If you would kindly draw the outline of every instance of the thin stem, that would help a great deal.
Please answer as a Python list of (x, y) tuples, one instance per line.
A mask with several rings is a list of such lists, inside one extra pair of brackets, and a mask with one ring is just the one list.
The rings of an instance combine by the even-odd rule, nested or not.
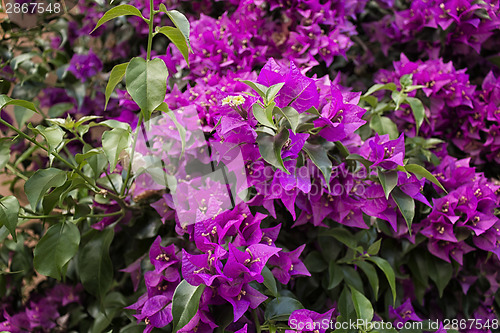
[[(96, 185), (92, 184), (92, 181), (80, 170), (75, 166), (62, 157), (56, 152), (52, 151), (51, 153), (54, 157), (73, 170), (79, 175), (91, 186), (92, 190), (96, 192), (100, 192), (100, 189)], [(47, 152), (48, 152), (48, 149), (34, 139), (4, 120), (0, 118), (0, 122), (6, 126), (10, 129), (14, 131), (24, 138)]]
[(16, 167), (21, 163), (27, 158), (31, 156), (33, 152), (37, 150), (40, 147), (36, 146), (31, 146), (15, 161), (13, 165)]
[(116, 188), (110, 177), (110, 176), (107, 171), (108, 170), (104, 170), (105, 172), (105, 174), (114, 191), (116, 192), (114, 193), (119, 193), (119, 192)]
[[(68, 214), (50, 215), (20, 215), (22, 214), (18, 215), (19, 218), (28, 219), (44, 219), (57, 218), (61, 218), (65, 217), (70, 216), (72, 216)], [(114, 216), (123, 214), (122, 210), (119, 211), (110, 213), (99, 214), (89, 215), (85, 216), (85, 218), (100, 218)]]
[(126, 177), (121, 190), (120, 192), (120, 196), (123, 196), (125, 193), (126, 188), (127, 190), (129, 180), (131, 176), (132, 163), (134, 156), (137, 142), (139, 133), (142, 123), (143, 118), (142, 113), (140, 113), (136, 129), (135, 130), (132, 148), (131, 154), (127, 171)]
[(257, 311), (254, 309), (253, 308), (252, 312), (256, 329), (256, 331), (257, 333), (261, 333), (261, 327), (258, 317)]
[(155, 11), (154, 10), (154, 5), (153, 0), (150, 0), (150, 17), (148, 22), (149, 24), (148, 44), (147, 49), (147, 60), (149, 61), (151, 58), (152, 41), (153, 37), (153, 28)]
[(13, 173), (13, 174), (22, 179), (25, 181), (27, 181), (29, 178), (22, 174), (18, 169), (13, 166), (9, 164), (6, 164), (5, 167)]

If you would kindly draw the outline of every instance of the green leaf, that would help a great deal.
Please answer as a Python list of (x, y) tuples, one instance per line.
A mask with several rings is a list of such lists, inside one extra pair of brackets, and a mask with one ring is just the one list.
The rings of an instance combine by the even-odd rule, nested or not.
[(6, 95), (0, 95), (0, 110), (9, 105), (19, 106), (28, 109), (37, 113), (39, 113), (33, 103), (24, 100), (14, 99), (11, 98)]
[(257, 121), (263, 125), (267, 126), (274, 129), (275, 130), (277, 129), (275, 125), (268, 117), (265, 109), (257, 103), (254, 103), (252, 107), (254, 116), (257, 120)]
[(423, 177), (425, 178), (439, 187), (446, 193), (448, 193), (441, 183), (437, 180), (435, 176), (433, 175), (427, 170), (421, 166), (416, 164), (408, 164), (404, 166), (405, 170), (414, 174), (420, 179)]
[[(58, 152), (62, 148), (61, 144), (63, 140), (65, 133), (59, 126), (55, 125), (49, 127), (45, 127), (39, 124), (34, 130), (43, 136), (47, 144), (49, 157), (52, 160), (55, 156), (51, 156), (52, 152)], [(31, 125), (29, 128), (32, 129)]]
[(299, 112), (292, 107), (288, 106), (287, 107), (281, 108), (275, 107), (273, 111), (273, 115), (277, 113), (285, 117), (288, 121), (290, 125), (291, 129), (294, 134), (296, 133), (296, 129), (299, 124)]
[(73, 223), (67, 222), (61, 222), (50, 227), (37, 244), (34, 251), (34, 259), (33, 261), (34, 267), (39, 274), (52, 277), (59, 280), (63, 274), (63, 267), (71, 260), (78, 250), (80, 239), (80, 233), (78, 229)]
[(371, 303), (363, 294), (354, 288), (351, 287), (351, 293), (352, 299), (356, 313), (358, 318), (366, 322), (370, 322), (373, 318), (374, 311)]
[(41, 169), (36, 171), (25, 183), (24, 188), (26, 194), (29, 202), (33, 210), (35, 210), (38, 204), (42, 198), (50, 188), (62, 186), (65, 182), (67, 178), (66, 172), (56, 168), (49, 168), (47, 169)]
[(266, 95), (265, 99), (268, 103), (272, 101), (281, 89), (284, 86), (285, 82), (280, 82), (269, 87), (266, 92)]
[(59, 103), (50, 107), (48, 111), (48, 115), (50, 118), (59, 117), (69, 110), (73, 108), (75, 106), (71, 103)]
[(141, 13), (138, 9), (131, 5), (129, 5), (123, 4), (110, 9), (100, 18), (95, 27), (90, 33), (94, 31), (103, 24), (117, 17), (131, 15), (140, 17), (144, 19), (144, 18)]
[(176, 332), (187, 324), (193, 318), (197, 311), (202, 293), (206, 286), (202, 284), (195, 286), (190, 285), (186, 280), (182, 280), (175, 290), (173, 297), (172, 304), (173, 328), (174, 326), (173, 332)]
[(47, 215), (51, 213), (59, 201), (63, 202), (65, 198), (66, 197), (62, 197), (62, 193), (71, 185), (71, 181), (67, 180), (63, 185), (56, 188), (48, 194), (44, 196), (42, 203), (42, 209), (43, 213)]
[(304, 308), (302, 304), (295, 298), (289, 297), (283, 296), (285, 297), (279, 297), (272, 300), (268, 303), (264, 314), (264, 318), (267, 322), (269, 320), (280, 321), (287, 321), (292, 312), (296, 310)]
[(422, 100), (420, 100), (416, 98), (408, 97), (407, 96), (406, 101), (410, 106), (414, 115), (416, 123), (416, 132), (418, 136), (418, 131), (424, 120), (425, 116), (425, 112), (424, 107), (421, 101)]
[(325, 177), (326, 183), (329, 186), (332, 170), (332, 162), (328, 157), (326, 149), (322, 146), (318, 145), (313, 145), (307, 142), (306, 142), (302, 149), (308, 155), (312, 162), (316, 165), (323, 175)]
[(164, 100), (166, 92), (166, 82), (168, 75), (168, 71), (164, 62), (158, 58), (148, 61), (142, 58), (134, 57), (130, 62), (126, 69), (126, 87), (127, 91), (140, 108), (145, 120), (149, 120), (151, 114)]
[(348, 160), (352, 160), (357, 161), (364, 165), (367, 171), (371, 169), (370, 168), (373, 163), (362, 156), (358, 154), (354, 154), (352, 153), (347, 156), (346, 159)]
[(340, 155), (344, 158), (348, 157), (350, 154), (349, 150), (339, 141), (336, 141), (335, 144), (336, 147), (339, 151)]
[(268, 289), (274, 297), (278, 297), (278, 293), (276, 281), (272, 273), (268, 267), (264, 266), (261, 273), (264, 278), (264, 284)]
[(9, 161), (11, 156), (11, 152), (10, 148), (12, 144), (12, 142), (8, 139), (6, 138), (2, 140), (0, 138), (0, 170), (1, 170), (6, 166)]
[(394, 91), (398, 88), (397, 87), (394, 83), (390, 82), (392, 83), (382, 84), (376, 84), (369, 88), (367, 92), (362, 96), (364, 97), (370, 95), (377, 91), (382, 90), (389, 90)]
[(309, 253), (307, 257), (305, 258), (304, 263), (308, 270), (309, 271), (314, 273), (318, 273), (323, 271), (327, 269), (327, 264), (324, 260), (321, 254), (317, 251), (312, 251), (314, 252)]
[(175, 10), (168, 11), (163, 3), (159, 6), (159, 11), (166, 13), (171, 20), (174, 24), (180, 31), (184, 37), (184, 38), (189, 49), (192, 53), (192, 51), (190, 43), (190, 24), (186, 17), (181, 13)]
[(398, 180), (398, 175), (396, 171), (391, 171), (383, 172), (379, 167), (378, 172), (378, 177), (382, 186), (383, 187), (386, 199), (388, 199), (389, 195), (394, 188), (396, 187)]
[[(77, 128), (86, 122), (93, 120), (102, 118), (102, 116), (85, 116), (83, 117), (82, 117), (75, 122), (74, 127)], [(90, 123), (93, 124), (98, 125), (95, 123)]]
[(0, 227), (5, 226), (9, 231), (12, 236), (14, 241), (17, 242), (16, 229), (18, 222), (18, 214), (20, 207), (19, 203), (16, 197), (12, 196), (7, 196), (0, 199)]
[(289, 137), (289, 133), (287, 129), (285, 129), (274, 136), (269, 135), (264, 133), (259, 133), (257, 138), (257, 142), (259, 147), (259, 151), (262, 157), (269, 163), (279, 169), (290, 175), (289, 171), (285, 167), (281, 156), (281, 152), (282, 148), (288, 139)]
[(395, 275), (394, 271), (388, 261), (382, 258), (374, 256), (371, 256), (366, 259), (376, 264), (382, 271), (385, 275), (388, 281), (393, 297), (393, 304), (395, 304), (396, 298), (396, 284)]
[(107, 157), (110, 164), (110, 170), (115, 170), (116, 166), (122, 152), (129, 147), (130, 139), (130, 133), (126, 130), (116, 128), (109, 131), (104, 132), (102, 136), (102, 147), (104, 152)]
[(109, 99), (111, 95), (118, 83), (122, 81), (122, 80), (125, 75), (127, 67), (129, 63), (128, 62), (126, 63), (120, 64), (113, 67), (111, 71), (107, 85), (105, 91), (105, 105), (104, 110), (106, 110)]
[(403, 192), (399, 188), (395, 188), (391, 193), (392, 197), (395, 201), (407, 224), (410, 235), (411, 233), (411, 227), (412, 223), (415, 213), (415, 204), (414, 199), (409, 196)]
[(398, 110), (401, 104), (406, 100), (407, 96), (408, 95), (402, 92), (394, 91), (393, 91), (391, 95), (392, 100), (394, 101), (396, 105), (395, 110)]
[(90, 238), (80, 250), (78, 256), (78, 269), (81, 281), (86, 290), (93, 295), (101, 299), (111, 287), (113, 280), (113, 265), (109, 253), (109, 248), (114, 237), (114, 233), (113, 229), (106, 229), (101, 231), (93, 230), (85, 238)]
[(252, 88), (255, 91), (263, 98), (267, 97), (266, 96), (266, 93), (268, 89), (269, 88), (261, 84), (247, 80), (238, 80)]
[(439, 259), (429, 256), (427, 262), (427, 269), (430, 277), (435, 283), (437, 287), (439, 292), (439, 296), (442, 297), (445, 288), (450, 281), (453, 275), (453, 267), (451, 264)]
[(347, 285), (360, 291), (361, 293), (364, 289), (364, 285), (360, 275), (358, 271), (353, 268), (352, 266), (351, 266), (344, 265), (340, 266), (344, 276), (344, 281), (345, 281)]
[(370, 123), (370, 128), (371, 128), (380, 135), (389, 134), (390, 139), (393, 140), (398, 138), (399, 134), (399, 132), (396, 125), (392, 120), (387, 117), (376, 114), (371, 118)]
[(367, 251), (367, 253), (371, 255), (377, 255), (380, 249), (382, 239), (377, 240), (377, 241), (370, 245)]
[(18, 128), (22, 128), (25, 124), (35, 113), (33, 111), (23, 107), (15, 105), (14, 108), (14, 116), (18, 125)]
[(337, 227), (335, 228), (331, 228), (328, 230), (320, 234), (320, 236), (329, 236), (333, 237), (351, 249), (356, 249), (357, 245), (357, 243), (354, 237), (347, 229), (341, 227)]
[(342, 280), (344, 279), (344, 275), (342, 271), (338, 265), (336, 264), (334, 260), (331, 260), (329, 264), (328, 272), (329, 277), (329, 281), (327, 289), (330, 290), (334, 288), (339, 285)]
[(407, 75), (403, 75), (400, 79), (400, 83), (404, 91), (404, 88), (412, 85), (413, 84), (413, 80), (412, 78), (413, 74), (405, 74)]
[(357, 261), (356, 264), (363, 272), (366, 276), (367, 277), (373, 291), (374, 297), (376, 301), (378, 298), (379, 285), (379, 281), (376, 269), (371, 265), (364, 261)]
[(172, 27), (168, 26), (164, 26), (166, 27), (162, 27), (157, 31), (161, 33), (171, 40), (170, 41), (179, 49), (179, 50), (183, 56), (189, 67), (189, 48), (184, 36), (181, 31), (177, 28)]

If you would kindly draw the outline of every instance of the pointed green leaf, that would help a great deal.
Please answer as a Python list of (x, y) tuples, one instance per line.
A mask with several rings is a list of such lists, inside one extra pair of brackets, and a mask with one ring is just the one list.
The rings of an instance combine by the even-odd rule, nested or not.
[(398, 175), (396, 171), (391, 171), (383, 172), (379, 167), (378, 169), (378, 176), (381, 184), (384, 190), (385, 196), (387, 200), (389, 196), (389, 195), (394, 188), (396, 187), (398, 180)]
[(379, 285), (379, 281), (376, 269), (370, 264), (364, 261), (357, 261), (356, 264), (363, 272), (366, 276), (367, 277), (374, 294), (375, 300), (379, 299), (378, 298)]
[(116, 128), (109, 131), (104, 132), (102, 136), (102, 147), (107, 157), (110, 164), (110, 171), (115, 169), (121, 153), (130, 146), (130, 133), (126, 130)]
[(52, 118), (61, 116), (66, 112), (70, 110), (74, 107), (73, 103), (59, 103), (50, 107), (48, 111), (48, 116)]
[(34, 251), (34, 256), (33, 263), (34, 267), (39, 274), (52, 277), (59, 280), (63, 274), (63, 268), (73, 257), (77, 252), (80, 240), (80, 231), (73, 223), (67, 222), (61, 222), (50, 227), (37, 244)]
[(352, 299), (354, 306), (358, 319), (361, 319), (366, 322), (371, 322), (374, 313), (372, 305), (370, 301), (360, 292), (354, 288), (351, 287), (351, 293)]
[(257, 103), (254, 103), (252, 107), (254, 116), (257, 120), (257, 121), (263, 125), (267, 126), (274, 129), (275, 130), (277, 129), (275, 125), (269, 120), (267, 115), (266, 112), (267, 109), (265, 109)]
[(278, 297), (278, 293), (276, 281), (270, 269), (266, 266), (264, 266), (261, 273), (264, 278), (264, 284), (268, 289), (274, 297)]
[(396, 298), (396, 284), (395, 275), (394, 271), (388, 261), (382, 258), (374, 256), (371, 256), (366, 259), (376, 264), (379, 268), (385, 275), (389, 283), (393, 297), (393, 304), (395, 304)]
[(24, 100), (14, 99), (11, 98), (6, 95), (0, 95), (0, 110), (9, 105), (13, 105), (23, 107), (28, 109), (37, 113), (39, 113), (33, 103)]
[(286, 169), (282, 159), (281, 152), (282, 148), (288, 139), (289, 137), (289, 133), (287, 129), (285, 129), (274, 136), (269, 135), (265, 133), (259, 133), (257, 138), (257, 142), (259, 147), (259, 151), (262, 157), (269, 163), (279, 169), (289, 174), (289, 171)]
[(321, 146), (317, 145), (313, 145), (307, 142), (306, 142), (302, 149), (304, 150), (311, 160), (318, 168), (321, 172), (325, 178), (327, 184), (329, 185), (332, 169), (332, 163), (327, 154), (326, 150)]
[(284, 86), (285, 82), (281, 82), (279, 83), (278, 83), (269, 87), (266, 92), (266, 98), (265, 98), (268, 103), (273, 100), (274, 100), (275, 97), (281, 89)]
[(189, 49), (192, 53), (192, 51), (190, 43), (190, 24), (186, 17), (181, 13), (175, 10), (168, 11), (165, 6), (164, 4), (160, 4), (159, 8), (161, 12), (165, 12), (174, 24), (180, 31), (184, 37), (184, 38)]
[(400, 84), (402, 88), (404, 88), (412, 85), (413, 83), (413, 74), (404, 74), (400, 79)]
[(370, 245), (367, 251), (367, 253), (371, 255), (375, 255), (378, 254), (379, 250), (380, 250), (381, 244), (382, 239), (378, 239), (377, 241)]
[(273, 114), (279, 114), (285, 117), (288, 121), (290, 125), (291, 129), (294, 134), (296, 133), (296, 129), (299, 124), (299, 119), (300, 115), (297, 110), (296, 110), (292, 107), (288, 106), (283, 108), (275, 107), (274, 106)]
[(33, 210), (36, 210), (37, 205), (50, 188), (62, 186), (65, 182), (67, 178), (66, 172), (56, 168), (50, 168), (46, 169), (41, 169), (36, 171), (25, 183), (24, 188), (26, 194), (29, 202)]
[(382, 90), (389, 90), (394, 91), (398, 88), (397, 87), (394, 83), (390, 82), (392, 83), (382, 84), (376, 84), (369, 88), (367, 92), (362, 96), (364, 97), (370, 95), (377, 91)]
[(99, 298), (103, 297), (111, 287), (113, 280), (113, 265), (109, 253), (109, 248), (114, 237), (114, 233), (113, 229), (106, 229), (101, 231), (92, 230), (88, 236), (89, 240), (85, 244), (80, 250), (78, 254), (78, 268), (81, 281), (86, 290), (93, 295)]
[(9, 231), (12, 236), (14, 241), (17, 242), (16, 229), (18, 222), (18, 214), (20, 207), (18, 200), (13, 196), (7, 196), (0, 199), (0, 227), (5, 226)]
[(406, 101), (410, 106), (414, 115), (416, 123), (416, 132), (418, 136), (418, 131), (424, 120), (425, 116), (425, 112), (424, 107), (420, 99), (410, 97), (406, 97)]
[(158, 32), (161, 33), (171, 40), (170, 41), (179, 49), (179, 50), (183, 56), (189, 67), (189, 49), (185, 39), (184, 36), (181, 31), (177, 28), (166, 26), (159, 29)]
[(263, 98), (265, 98), (268, 87), (265, 86), (261, 84), (247, 80), (238, 80), (241, 82), (249, 86), (250, 87), (255, 91)]
[(103, 24), (117, 17), (129, 15), (136, 16), (140, 17), (144, 19), (144, 18), (141, 13), (138, 9), (131, 5), (123, 4), (110, 9), (99, 19), (95, 27), (90, 33), (94, 31)]
[(391, 193), (392, 198), (394, 199), (407, 224), (410, 235), (411, 233), (411, 227), (412, 223), (415, 213), (415, 206), (414, 199), (403, 192), (399, 188), (395, 188)]
[(173, 296), (172, 305), (173, 327), (174, 327), (173, 332), (176, 332), (185, 326), (194, 316), (197, 312), (201, 296), (206, 286), (202, 284), (195, 286), (190, 285), (186, 280), (182, 280), (176, 288)]
[(389, 134), (390, 139), (392, 140), (397, 139), (398, 135), (399, 137), (399, 132), (396, 125), (392, 120), (387, 117), (376, 114), (371, 118), (369, 127), (371, 128), (380, 135)]
[(290, 314), (296, 310), (305, 308), (298, 300), (294, 298), (285, 296), (281, 296), (270, 301), (267, 305), (264, 315), (264, 319), (266, 320), (283, 321), (287, 321)]
[(439, 296), (442, 297), (445, 288), (450, 281), (453, 275), (453, 266), (449, 263), (443, 261), (443, 260), (435, 258), (428, 257), (431, 258), (427, 262), (427, 268), (429, 277), (434, 281), (438, 289)]
[(357, 161), (364, 165), (367, 171), (371, 169), (370, 168), (373, 163), (362, 156), (358, 154), (355, 154), (351, 153), (345, 158), (348, 160), (352, 160)]
[(420, 179), (423, 177), (425, 178), (439, 187), (446, 193), (448, 193), (441, 183), (437, 180), (438, 179), (427, 170), (421, 166), (416, 164), (408, 164), (404, 166), (405, 170), (414, 174)]
[(329, 280), (327, 289), (330, 290), (334, 288), (339, 285), (342, 280), (344, 279), (344, 275), (342, 271), (338, 265), (336, 264), (334, 260), (333, 260), (331, 261), (330, 261), (328, 270)]
[(122, 81), (122, 80), (125, 75), (127, 67), (129, 63), (127, 63), (129, 62), (125, 63), (114, 66), (110, 74), (108, 82), (105, 91), (105, 105), (104, 110), (106, 110), (108, 102), (111, 95), (118, 83)]
[(324, 236), (329, 236), (333, 237), (351, 249), (355, 249), (357, 247), (357, 243), (355, 238), (354, 237), (351, 232), (344, 228), (340, 227), (334, 227), (336, 228), (331, 228), (324, 232), (319, 235)]
[(142, 58), (134, 57), (130, 62), (126, 69), (126, 88), (131, 97), (138, 105), (146, 121), (150, 119), (151, 114), (164, 100), (166, 92), (166, 83), (168, 75), (168, 71), (164, 62), (158, 58), (148, 61)]

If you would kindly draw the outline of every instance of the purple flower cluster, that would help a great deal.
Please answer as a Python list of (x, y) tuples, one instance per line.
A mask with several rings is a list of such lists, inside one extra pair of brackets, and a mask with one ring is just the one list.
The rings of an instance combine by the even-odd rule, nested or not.
[(429, 238), (428, 247), (429, 252), (446, 261), (450, 262), (450, 256), (463, 266), (463, 255), (475, 249), (466, 242), (471, 237), (475, 246), (482, 250), (494, 253), (500, 257), (500, 219), (493, 213), (500, 201), (500, 186), (495, 185), (486, 179), (483, 174), (476, 172), (475, 168), (469, 166), (469, 159), (460, 160), (447, 156), (433, 172), (449, 193), (437, 199), (433, 199), (433, 209), (426, 219), (414, 226), (419, 232)]
[[(428, 99), (428, 109), (426, 106), (426, 115), (428, 119), (422, 126), (419, 135), (425, 137), (448, 138), (455, 146), (472, 157), (474, 164), (480, 164), (491, 161), (500, 162), (500, 141), (498, 137), (500, 125), (500, 81), (491, 71), (485, 78), (481, 87), (471, 84), (465, 69), (456, 70), (451, 62), (444, 63), (442, 59), (412, 62), (402, 54), (400, 61), (394, 62), (394, 71), (380, 70), (376, 76), (376, 81), (380, 83), (394, 82), (399, 85), (399, 80), (403, 75), (412, 74), (413, 84), (425, 86), (421, 89)], [(401, 131), (410, 136), (415, 136), (415, 121), (408, 104), (390, 115)], [(418, 91), (412, 91), (408, 95), (415, 96)]]
[(261, 228), (260, 224), (265, 215), (261, 214), (252, 215), (248, 207), (242, 204), (233, 210), (222, 213), (215, 218), (186, 227), (184, 231), (195, 244), (197, 250), (192, 254), (185, 250), (179, 251), (173, 244), (166, 247), (160, 246), (161, 240), (159, 235), (151, 247), (149, 258), (155, 269), (145, 273), (147, 292), (137, 302), (128, 308), (139, 311), (135, 317), (140, 321), (144, 321), (147, 325), (145, 332), (149, 332), (154, 327), (164, 327), (172, 321), (171, 304), (174, 291), (180, 281), (181, 276), (192, 285), (199, 285), (203, 283), (207, 287), (202, 294), (198, 312), (188, 324), (179, 331), (188, 332), (194, 329), (198, 332), (212, 332), (216, 326), (208, 306), (230, 303), (233, 307), (234, 322), (246, 322), (244, 318), (240, 320), (245, 312), (250, 308), (254, 309), (267, 298), (249, 283), (253, 281), (263, 283), (262, 270), (266, 264), (274, 268), (273, 273), (285, 284), (291, 277), (310, 274), (298, 258), (304, 247), (291, 252), (285, 252), (274, 244), (279, 231), (280, 225), (270, 228)]
[[(365, 30), (369, 32), (372, 42), (380, 42), (382, 50), (386, 56), (390, 47), (395, 43), (406, 43), (417, 40), (417, 48), (425, 51), (430, 58), (438, 58), (442, 49), (442, 43), (448, 46), (455, 54), (470, 54), (473, 49), (478, 55), (486, 42), (500, 26), (499, 4), (497, 0), (478, 1), (458, 0), (446, 1), (418, 0), (410, 2), (409, 8), (385, 15), (378, 21), (365, 24)], [(434, 38), (418, 38), (422, 35), (428, 34), (432, 32)], [(438, 36), (443, 30), (447, 32), (442, 41)]]
[(67, 319), (64, 314), (63, 308), (72, 303), (80, 303), (80, 295), (84, 289), (80, 286), (75, 287), (63, 284), (58, 284), (51, 289), (46, 291), (45, 295), (35, 294), (31, 294), (30, 298), (24, 307), (20, 310), (15, 310), (9, 307), (7, 302), (2, 301), (0, 319), (0, 330), (14, 333), (35, 332), (51, 332), (56, 329), (64, 329), (66, 324)]

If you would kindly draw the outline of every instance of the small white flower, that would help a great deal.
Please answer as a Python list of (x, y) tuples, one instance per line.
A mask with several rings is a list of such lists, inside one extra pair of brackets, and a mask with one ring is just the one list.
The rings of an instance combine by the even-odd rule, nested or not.
[(243, 104), (245, 102), (245, 98), (242, 96), (226, 96), (222, 101), (222, 105), (238, 106)]

